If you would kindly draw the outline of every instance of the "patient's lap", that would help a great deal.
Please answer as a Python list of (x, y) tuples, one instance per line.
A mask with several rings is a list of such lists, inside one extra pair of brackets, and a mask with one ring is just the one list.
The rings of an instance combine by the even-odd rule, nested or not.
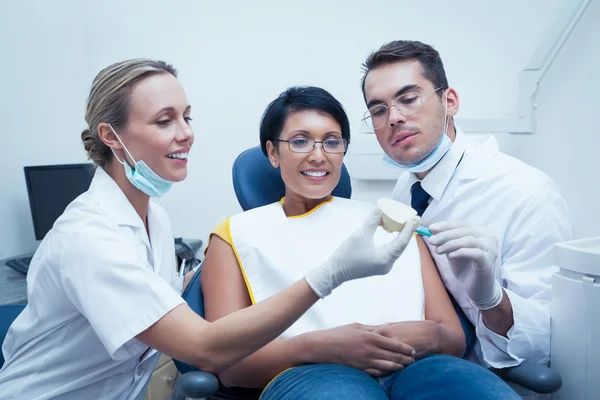
[(303, 366), (288, 370), (275, 379), (264, 391), (261, 400), (307, 400), (311, 399), (334, 400), (351, 399), (400, 400), (409, 399), (413, 400), (428, 399), (465, 399), (516, 400), (520, 398), (506, 383), (489, 371), (469, 361), (446, 355), (433, 355), (418, 361), (404, 370), (382, 378), (373, 378), (363, 372), (350, 367), (328, 364)]
[(389, 399), (380, 386), (378, 380), (361, 371), (354, 368), (340, 365), (324, 364), (316, 364), (292, 368), (279, 376), (266, 388), (260, 400), (312, 400), (363, 399), (386, 400)]

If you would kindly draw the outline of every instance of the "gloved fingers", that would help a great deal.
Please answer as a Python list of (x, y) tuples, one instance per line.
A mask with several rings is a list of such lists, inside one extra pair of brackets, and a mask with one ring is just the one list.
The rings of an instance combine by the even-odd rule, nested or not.
[(446, 221), (434, 223), (429, 226), (429, 229), (433, 232), (431, 233), (437, 234), (463, 228), (471, 230), (473, 236), (478, 237), (490, 236), (489, 232), (486, 228), (476, 225), (470, 223), (466, 221), (455, 221)]
[[(469, 260), (474, 261), (480, 268), (486, 265), (487, 261), (485, 257), (485, 253), (481, 249), (473, 248), (461, 248), (448, 254), (448, 258), (452, 261)], [(463, 264), (466, 266), (472, 264)]]
[(438, 246), (436, 246), (435, 250), (437, 254), (448, 254), (463, 248), (475, 249), (481, 251), (486, 251), (486, 245), (478, 238), (471, 236), (465, 236), (463, 237), (459, 237), (455, 239), (452, 239)]
[(366, 235), (372, 238), (378, 226), (380, 226), (382, 222), (382, 211), (376, 205), (371, 211), (365, 220), (362, 225), (361, 231)]
[(412, 238), (415, 231), (420, 222), (420, 218), (418, 216), (414, 216), (414, 217), (407, 221), (402, 229), (397, 236), (388, 243), (382, 246), (382, 250), (383, 250), (388, 254), (395, 260), (403, 253), (406, 247)]
[(435, 234), (431, 236), (428, 240), (430, 244), (436, 246), (440, 246), (450, 241), (465, 237), (472, 237), (479, 238), (478, 232), (473, 229), (469, 227), (461, 227), (459, 228), (455, 228), (447, 231), (443, 231)]

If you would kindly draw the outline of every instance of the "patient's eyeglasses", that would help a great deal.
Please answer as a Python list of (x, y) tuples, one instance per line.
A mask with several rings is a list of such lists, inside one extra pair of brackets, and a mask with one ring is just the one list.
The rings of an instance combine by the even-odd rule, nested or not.
[(331, 154), (338, 154), (345, 153), (349, 142), (343, 138), (331, 137), (327, 138), (323, 141), (315, 141), (314, 139), (303, 136), (297, 136), (288, 140), (276, 139), (273, 141), (280, 142), (287, 142), (290, 151), (297, 153), (309, 153), (313, 151), (317, 143), (321, 144), (324, 151)]

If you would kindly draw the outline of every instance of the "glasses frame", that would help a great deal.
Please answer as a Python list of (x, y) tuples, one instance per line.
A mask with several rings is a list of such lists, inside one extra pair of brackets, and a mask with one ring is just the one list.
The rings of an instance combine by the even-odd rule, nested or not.
[(345, 154), (347, 150), (349, 142), (346, 138), (334, 138), (337, 139), (341, 139), (343, 144), (344, 144), (344, 148), (342, 152), (333, 152), (327, 151), (323, 145), (324, 141), (317, 141), (311, 138), (306, 137), (305, 139), (313, 142), (312, 148), (308, 151), (296, 151), (291, 148), (290, 140), (276, 139), (272, 141), (279, 142), (288, 142), (288, 147), (291, 152), (302, 154), (308, 154), (315, 150), (316, 143), (320, 143), (323, 151), (329, 154)]
[[(379, 104), (370, 108), (363, 114), (363, 118), (361, 120), (368, 128), (373, 129), (378, 129), (384, 126), (388, 123), (390, 114), (389, 111), (391, 107), (395, 107), (403, 116), (409, 116), (418, 114), (422, 109), (424, 105), (426, 100), (433, 94), (440, 90), (445, 90), (449, 87), (438, 87), (430, 93), (426, 94), (422, 94), (418, 92), (412, 91), (407, 92), (399, 95), (393, 98), (391, 106), (385, 103)], [(415, 94), (419, 96), (421, 100), (421, 107), (416, 111), (412, 113), (408, 114), (401, 111), (397, 104), (397, 99), (408, 94)], [(381, 126), (375, 127), (372, 119), (371, 110), (376, 107), (380, 107), (382, 106), (386, 107), (386, 111), (387, 115), (386, 121)], [(367, 121), (367, 120), (371, 119), (371, 127)]]

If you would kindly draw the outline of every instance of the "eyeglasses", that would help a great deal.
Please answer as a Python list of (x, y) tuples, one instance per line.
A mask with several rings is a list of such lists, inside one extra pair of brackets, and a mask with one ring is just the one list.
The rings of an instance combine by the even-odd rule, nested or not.
[(309, 153), (313, 151), (317, 143), (321, 143), (322, 147), (325, 152), (332, 154), (338, 154), (345, 153), (349, 142), (343, 138), (332, 137), (328, 138), (323, 141), (315, 141), (314, 139), (302, 136), (297, 136), (288, 140), (276, 139), (273, 141), (280, 142), (287, 142), (290, 151), (297, 153)]
[[(447, 88), (442, 87), (434, 89), (432, 93), (424, 96), (417, 92), (407, 92), (392, 99), (392, 106), (396, 108), (402, 115), (407, 116), (416, 114), (421, 111), (424, 103), (424, 97), (426, 98), (438, 91)], [(370, 129), (379, 129), (387, 124), (389, 116), (389, 107), (385, 104), (378, 104), (367, 110), (363, 116), (362, 120)]]

